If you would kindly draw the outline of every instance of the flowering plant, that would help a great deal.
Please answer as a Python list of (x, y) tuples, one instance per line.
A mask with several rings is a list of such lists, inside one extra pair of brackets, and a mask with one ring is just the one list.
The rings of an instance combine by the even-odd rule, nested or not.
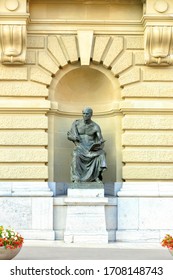
[(171, 250), (173, 250), (173, 237), (171, 235), (167, 234), (166, 235), (162, 241), (161, 240), (161, 245), (164, 247), (166, 247)]
[(7, 250), (7, 248), (12, 249), (18, 248), (22, 247), (22, 246), (24, 239), (20, 234), (13, 229), (9, 227), (5, 228), (2, 226), (0, 226), (0, 247), (5, 247)]

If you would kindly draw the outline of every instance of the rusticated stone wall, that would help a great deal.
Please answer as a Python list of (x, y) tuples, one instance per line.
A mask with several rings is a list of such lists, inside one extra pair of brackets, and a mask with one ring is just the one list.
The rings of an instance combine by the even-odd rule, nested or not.
[[(160, 12), (156, 10), (157, 22), (151, 24), (149, 16), (140, 21), (142, 1), (130, 1), (130, 5), (137, 5), (134, 21), (128, 21), (127, 9), (118, 23), (115, 18), (105, 21), (100, 14), (96, 21), (87, 18), (90, 22), (75, 19), (71, 19), (70, 26), (68, 19), (58, 21), (54, 15), (50, 4), (48, 14), (39, 20), (38, 8), (43, 3), (31, 1), (31, 15), (30, 20), (27, 24), (27, 39), (26, 62), (20, 64), (16, 63), (14, 58), (11, 58), (11, 63), (0, 64), (0, 82), (1, 86), (0, 95), (0, 180), (37, 180), (42, 181), (49, 180), (48, 165), (54, 153), (54, 147), (48, 139), (48, 134), (53, 134), (53, 128), (50, 123), (52, 115), (65, 114), (75, 118), (79, 115), (84, 104), (81, 102), (77, 107), (73, 105), (68, 112), (62, 105), (60, 100), (54, 99), (54, 80), (61, 76), (62, 71), (69, 67), (85, 67), (97, 69), (106, 75), (105, 71), (109, 72), (110, 84), (118, 80), (119, 87), (115, 88), (115, 93), (112, 97), (112, 101), (107, 104), (104, 98), (104, 104), (97, 106), (96, 115), (102, 118), (110, 116), (118, 120), (118, 125), (115, 125), (118, 143), (117, 150), (119, 156), (116, 162), (116, 153), (109, 159), (113, 174), (116, 166), (111, 162), (115, 160), (119, 175), (117, 180), (133, 181), (158, 180), (173, 180), (172, 163), (173, 155), (172, 94), (173, 85), (172, 67), (169, 57), (172, 51), (169, 51), (166, 60), (158, 58), (154, 65), (152, 59), (145, 64), (145, 40), (156, 40), (150, 32), (149, 38), (145, 39), (145, 27), (147, 30), (149, 24), (158, 25)], [(147, 0), (147, 14), (150, 10), (149, 2), (153, 6), (155, 2)], [(8, 19), (4, 17), (1, 24), (9, 24)], [(13, 19), (15, 23), (19, 25), (17, 13)], [(162, 24), (171, 24), (168, 17), (167, 22), (162, 19)], [(116, 0), (115, 10), (120, 6), (120, 2)], [(168, 1), (169, 6), (168, 13), (172, 2)], [(9, 11), (9, 19), (13, 12)], [(169, 36), (162, 39), (167, 41)], [(160, 32), (156, 25), (156, 31)], [(156, 41), (153, 47), (157, 46)], [(126, 19), (122, 21), (124, 15)], [(148, 47), (147, 52), (151, 52)], [(123, 12), (123, 4), (121, 8)]]

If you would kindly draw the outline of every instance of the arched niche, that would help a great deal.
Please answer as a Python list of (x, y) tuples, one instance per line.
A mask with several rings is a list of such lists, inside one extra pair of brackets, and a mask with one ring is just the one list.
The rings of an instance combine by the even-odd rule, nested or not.
[(108, 182), (121, 181), (121, 142), (121, 116), (118, 112), (118, 106), (121, 99), (119, 82), (109, 71), (100, 65), (81, 66), (78, 64), (66, 66), (55, 75), (50, 86), (49, 98), (52, 104), (52, 109), (49, 115), (49, 181), (64, 182), (70, 182), (70, 172), (71, 156), (74, 145), (73, 143), (67, 140), (67, 132), (70, 128), (73, 121), (78, 118), (82, 118), (82, 109), (86, 106), (92, 107), (94, 112), (92, 119), (100, 125), (105, 141), (106, 139), (105, 147), (108, 169), (104, 174), (103, 177), (104, 182)]

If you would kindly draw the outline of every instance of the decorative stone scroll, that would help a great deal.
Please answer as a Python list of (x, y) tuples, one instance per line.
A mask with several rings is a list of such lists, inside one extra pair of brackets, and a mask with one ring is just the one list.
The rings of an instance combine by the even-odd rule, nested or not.
[(21, 64), (25, 63), (26, 51), (26, 26), (24, 25), (17, 25), (5, 24), (0, 26), (1, 47), (1, 61), (3, 64), (14, 63), (21, 63)]
[(27, 34), (26, 27), (29, 16), (29, 0), (4, 0), (0, 2), (0, 62), (3, 64), (24, 64), (26, 57), (26, 42)]
[(170, 26), (148, 26), (147, 28), (146, 26), (145, 37), (145, 63), (149, 65), (152, 64), (166, 64), (168, 65), (173, 63), (172, 38), (172, 27)]

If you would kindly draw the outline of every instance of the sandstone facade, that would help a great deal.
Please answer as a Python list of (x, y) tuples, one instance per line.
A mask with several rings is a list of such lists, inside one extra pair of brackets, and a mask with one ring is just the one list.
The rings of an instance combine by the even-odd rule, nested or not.
[[(70, 178), (69, 172), (72, 148), (72, 144), (67, 141), (66, 134), (75, 118), (81, 118), (81, 112), (85, 104), (93, 107), (95, 120), (101, 127), (106, 140), (105, 149), (107, 154), (108, 170), (104, 175), (104, 182), (124, 182), (128, 183), (139, 182), (139, 188), (143, 188), (143, 183), (154, 182), (173, 182), (173, 124), (172, 120), (173, 104), (173, 79), (172, 70), (173, 58), (172, 33), (173, 25), (172, 21), (173, 5), (172, 0), (112, 0), (108, 1), (100, 0), (89, 1), (81, 0), (50, 0), (1, 0), (0, 5), (0, 53), (0, 150), (0, 181), (12, 182), (16, 181), (37, 182), (69, 182)], [(122, 196), (126, 193), (126, 185), (122, 191)], [(139, 193), (137, 189), (133, 195), (139, 197)], [(159, 196), (160, 191), (154, 195)], [(57, 205), (57, 199), (53, 202)], [(154, 188), (152, 184), (150, 191)]]

